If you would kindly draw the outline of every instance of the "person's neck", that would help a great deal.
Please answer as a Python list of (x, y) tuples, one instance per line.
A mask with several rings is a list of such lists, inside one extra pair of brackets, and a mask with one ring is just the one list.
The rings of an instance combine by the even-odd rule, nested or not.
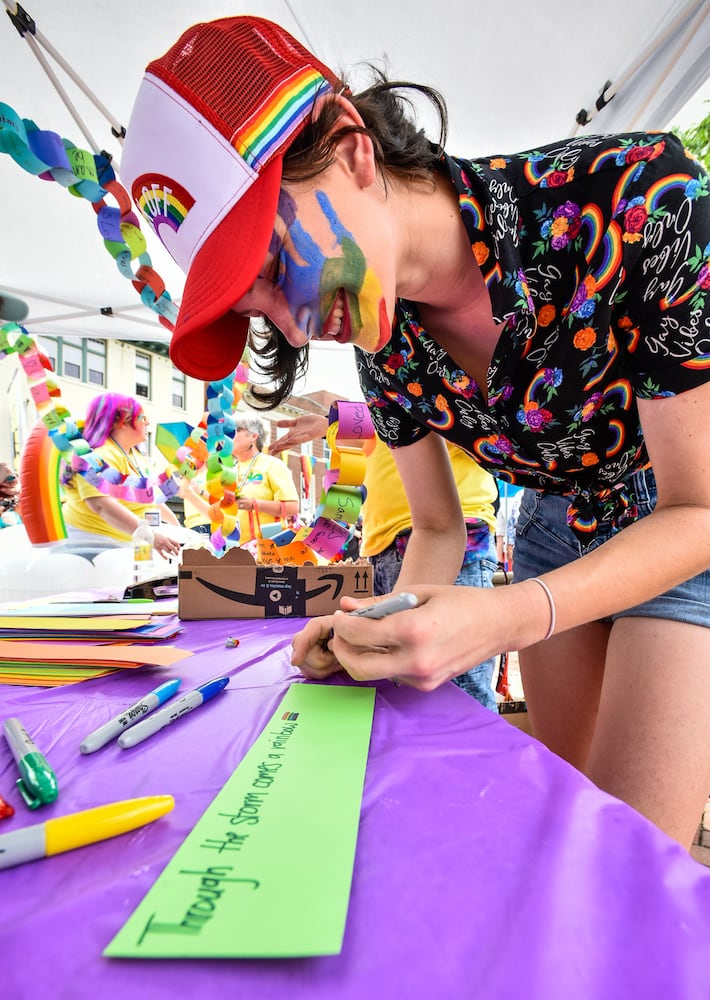
[(404, 243), (403, 264), (398, 273), (397, 294), (416, 303), (420, 321), (427, 332), (449, 355), (464, 372), (473, 378), (485, 395), (488, 368), (500, 331), (493, 317), (490, 297), (481, 271), (471, 251), (471, 242), (461, 218), (457, 195), (447, 178), (437, 175), (436, 188), (415, 191), (408, 207), (409, 215), (405, 223), (408, 243)]
[(258, 450), (254, 444), (250, 448), (242, 452), (237, 452), (237, 457), (238, 461), (242, 463), (250, 461), (255, 458), (258, 454)]
[(417, 303), (444, 316), (470, 312), (480, 304), (489, 309), (489, 298), (481, 272), (471, 251), (471, 244), (461, 217), (456, 193), (447, 177), (436, 173), (434, 188), (409, 189), (406, 198), (397, 210), (402, 213), (405, 236), (400, 247), (400, 265), (397, 275), (397, 296)]
[(113, 429), (110, 435), (112, 439), (124, 452), (129, 453), (136, 445), (136, 440), (135, 433), (130, 427), (120, 427)]

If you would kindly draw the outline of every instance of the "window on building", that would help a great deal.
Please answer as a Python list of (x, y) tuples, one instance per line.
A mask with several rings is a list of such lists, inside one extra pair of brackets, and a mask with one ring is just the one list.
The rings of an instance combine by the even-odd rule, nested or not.
[(66, 341), (63, 345), (62, 356), (61, 374), (76, 379), (81, 379), (82, 371), (82, 351), (80, 346)]
[(58, 374), (98, 386), (104, 386), (106, 382), (106, 341), (83, 338), (79, 340), (70, 340), (60, 337), (43, 337), (39, 339), (38, 346), (48, 356), (54, 371)]
[(101, 386), (106, 386), (106, 342), (102, 340), (90, 339), (86, 339), (86, 381), (94, 385)]
[(139, 398), (151, 398), (151, 358), (149, 354), (136, 351), (135, 361), (136, 395)]
[(172, 379), (172, 402), (173, 406), (184, 409), (186, 405), (186, 378), (185, 374), (173, 368)]

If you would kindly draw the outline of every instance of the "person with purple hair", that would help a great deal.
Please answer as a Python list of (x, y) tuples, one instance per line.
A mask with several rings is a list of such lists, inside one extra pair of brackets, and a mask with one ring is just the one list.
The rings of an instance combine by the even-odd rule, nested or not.
[[(148, 419), (139, 401), (132, 397), (116, 393), (105, 393), (96, 397), (89, 403), (82, 435), (94, 452), (112, 468), (124, 475), (149, 477), (151, 473), (145, 456), (138, 448), (147, 438)], [(82, 476), (73, 474), (65, 465), (61, 476), (64, 496), (63, 512), (68, 538), (72, 540), (86, 539), (88, 535), (94, 540), (124, 544), (130, 543), (133, 533), (148, 509), (157, 507), (153, 504), (125, 501), (102, 493)], [(154, 529), (154, 550), (164, 558), (179, 554), (180, 543), (159, 529)], [(179, 521), (166, 504), (158, 505), (162, 521), (177, 525)]]

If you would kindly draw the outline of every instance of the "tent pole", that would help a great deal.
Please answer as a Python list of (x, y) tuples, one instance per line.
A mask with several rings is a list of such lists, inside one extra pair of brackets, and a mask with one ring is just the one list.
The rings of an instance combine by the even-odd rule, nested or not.
[(27, 36), (26, 41), (44, 70), (67, 109), (87, 141), (92, 151), (96, 155), (100, 153), (100, 149), (85, 125), (79, 113), (48, 63), (34, 38)]
[(26, 41), (65, 105), (95, 154), (101, 153), (100, 147), (93, 138), (84, 124), (82, 118), (38, 46), (43, 47), (47, 52), (106, 119), (111, 127), (112, 134), (121, 142), (125, 136), (125, 129), (96, 96), (48, 40), (37, 29), (35, 23), (16, 3), (12, 11), (10, 0), (3, 0), (6, 9), (21, 37)]
[(575, 136), (579, 130), (580, 125), (588, 125), (593, 119), (613, 98), (628, 81), (658, 50), (671, 37), (690, 19), (694, 19), (704, 6), (704, 0), (691, 0), (676, 16), (662, 33), (645, 49), (625, 72), (616, 81), (607, 81), (591, 109), (584, 108), (578, 112), (575, 126), (569, 134), (569, 138)]
[(634, 120), (630, 126), (630, 130), (635, 130), (638, 126), (639, 120), (648, 107), (653, 97), (683, 55), (702, 22), (708, 15), (708, 8), (700, 7), (680, 39), (675, 55), (657, 81), (654, 91), (648, 94), (647, 99), (639, 110)]
[(40, 32), (36, 32), (36, 39), (68, 75), (77, 86), (106, 119), (111, 127), (113, 135), (122, 142), (125, 135), (125, 129), (97, 97), (59, 53)]

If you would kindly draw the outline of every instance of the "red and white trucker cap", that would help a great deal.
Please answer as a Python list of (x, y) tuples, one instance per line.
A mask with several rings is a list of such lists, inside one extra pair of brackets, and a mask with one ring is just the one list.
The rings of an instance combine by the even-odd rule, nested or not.
[(245, 346), (249, 320), (232, 312), (232, 306), (250, 289), (264, 262), (272, 235), (281, 183), (283, 155), (311, 118), (315, 99), (342, 86), (334, 74), (280, 26), (261, 18), (244, 16), (197, 24), (188, 29), (164, 56), (148, 64), (129, 122), (121, 160), (121, 179), (141, 212), (187, 277), (170, 351), (174, 364), (188, 375), (209, 381), (226, 377), (237, 367)]

